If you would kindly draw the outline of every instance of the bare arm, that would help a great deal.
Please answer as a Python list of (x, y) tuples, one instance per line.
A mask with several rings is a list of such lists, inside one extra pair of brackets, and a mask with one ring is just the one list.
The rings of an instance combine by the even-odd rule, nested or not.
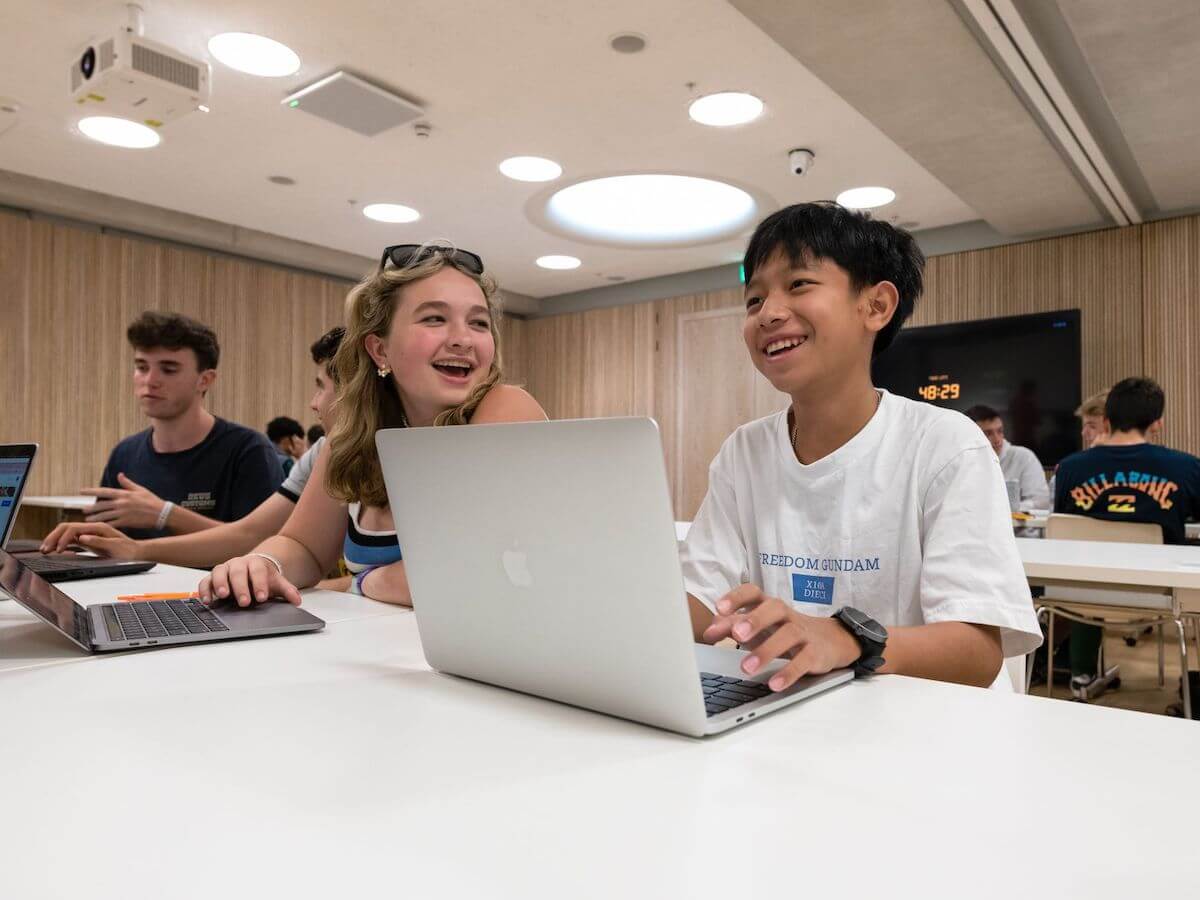
[(167, 530), (176, 535), (188, 535), (210, 529), (214, 529), (223, 524), (233, 524), (231, 523), (223, 523), (175, 504), (171, 509), (165, 526)]
[(888, 628), (888, 640), (885, 652), (885, 663), (878, 671), (883, 674), (892, 673), (983, 687), (988, 687), (994, 682), (1003, 663), (1000, 633), (997, 627), (958, 622), (940, 622), (916, 626)]

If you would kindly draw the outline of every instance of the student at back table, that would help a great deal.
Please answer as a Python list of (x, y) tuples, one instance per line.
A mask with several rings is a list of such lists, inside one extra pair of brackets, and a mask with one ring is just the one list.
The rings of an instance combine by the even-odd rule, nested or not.
[(1047, 482), (1042, 465), (1033, 451), (1026, 447), (1011, 444), (1005, 437), (1003, 420), (999, 412), (988, 406), (980, 404), (967, 409), (966, 414), (982, 431), (998, 458), (1004, 480), (1017, 482), (1020, 502), (1030, 508), (1044, 510), (1049, 508), (1050, 498)]
[(150, 428), (120, 441), (111, 453), (98, 488), (84, 489), (81, 493), (99, 498), (86, 521), (108, 523), (135, 539), (200, 531), (245, 516), (276, 490), (283, 477), (274, 449), (263, 434), (214, 416), (204, 406), (205, 396), (216, 380), (220, 352), (216, 334), (204, 324), (179, 314), (145, 312), (128, 327), (127, 338), (134, 351), (134, 389), (141, 411), (150, 419)]
[[(1200, 458), (1148, 442), (1148, 435), (1161, 429), (1166, 396), (1159, 385), (1149, 378), (1127, 378), (1110, 389), (1104, 406), (1109, 433), (1102, 444), (1063, 459), (1057, 471), (1054, 511), (1116, 521), (1155, 523), (1162, 527), (1164, 543), (1180, 544), (1186, 540), (1186, 522), (1200, 513)], [(1071, 690), (1077, 699), (1086, 700), (1099, 688), (1097, 665), (1102, 632), (1101, 627), (1072, 623), (1070, 635)]]
[(767, 682), (773, 690), (784, 690), (803, 675), (854, 665), (859, 672), (897, 673), (982, 686), (1007, 682), (997, 678), (1004, 657), (1026, 654), (1042, 640), (1012, 532), (1010, 513), (997, 457), (977, 427), (961, 414), (880, 391), (870, 381), (871, 358), (887, 349), (921, 292), (924, 259), (911, 234), (828, 202), (785, 207), (759, 224), (746, 251), (744, 343), (757, 370), (792, 400), (788, 410), (740, 427), (725, 443), (710, 468), (709, 488), (682, 550), (684, 577), (696, 638), (710, 643), (731, 637), (753, 652), (742, 664), (749, 676), (777, 657), (791, 660)]

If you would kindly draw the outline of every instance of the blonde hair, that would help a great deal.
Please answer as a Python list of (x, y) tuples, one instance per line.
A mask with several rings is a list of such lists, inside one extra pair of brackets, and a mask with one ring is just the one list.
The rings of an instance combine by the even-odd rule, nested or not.
[(1082, 403), (1075, 411), (1075, 416), (1081, 418), (1086, 416), (1097, 417), (1104, 417), (1106, 401), (1109, 392), (1106, 390), (1095, 393), (1086, 399)]
[(450, 248), (433, 245), (437, 251), (404, 268), (382, 268), (353, 288), (346, 299), (346, 332), (332, 363), (341, 384), (334, 404), (334, 424), (328, 438), (329, 465), (326, 482), (331, 495), (344, 502), (358, 502), (375, 507), (387, 507), (388, 499), (375, 444), (375, 433), (382, 428), (407, 427), (405, 412), (393, 378), (378, 376), (376, 365), (365, 348), (365, 338), (372, 334), (384, 339), (390, 333), (401, 287), (427, 277), (450, 265), (479, 284), (489, 311), (490, 331), (495, 344), (495, 355), (487, 375), (474, 387), (464, 402), (437, 415), (434, 426), (467, 424), (481, 400), (503, 378), (500, 348), (498, 286), (489, 273), (477, 274), (457, 263)]

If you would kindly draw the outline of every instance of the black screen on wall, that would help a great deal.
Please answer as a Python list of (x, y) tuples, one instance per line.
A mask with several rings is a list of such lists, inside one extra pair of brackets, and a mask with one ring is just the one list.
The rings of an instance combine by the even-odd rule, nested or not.
[(1057, 464), (1061, 458), (1080, 449), (1079, 423), (1073, 414), (1081, 401), (1081, 346), (1079, 309), (903, 329), (873, 364), (873, 383), (894, 393), (964, 412), (978, 403), (992, 407), (1002, 414), (1008, 441), (1032, 449), (1046, 468)]

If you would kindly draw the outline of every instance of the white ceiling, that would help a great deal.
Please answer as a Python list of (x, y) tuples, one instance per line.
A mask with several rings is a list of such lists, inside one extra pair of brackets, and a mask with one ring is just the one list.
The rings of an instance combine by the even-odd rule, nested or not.
[[(265, 0), (250, 5), (224, 0), (143, 0), (146, 37), (206, 59), (208, 37), (228, 29), (263, 33), (290, 45), (302, 58), (301, 72), (285, 79), (254, 79), (213, 62), (212, 113), (192, 115), (165, 127), (162, 146), (152, 151), (125, 151), (94, 144), (71, 130), (79, 113), (67, 97), (67, 63), (86, 40), (115, 31), (126, 19), (122, 3), (51, 0), (3, 0), (0, 34), (0, 93), (22, 103), (19, 122), (0, 136), (0, 168), (370, 257), (388, 243), (444, 238), (481, 253), (507, 289), (538, 297), (602, 286), (613, 276), (631, 280), (716, 266), (739, 258), (745, 237), (690, 248), (630, 250), (574, 242), (545, 231), (528, 217), (525, 205), (546, 186), (512, 182), (495, 171), (500, 159), (517, 154), (545, 155), (564, 165), (564, 181), (619, 172), (667, 170), (730, 179), (779, 204), (832, 197), (847, 187), (883, 183), (899, 196), (883, 214), (927, 229), (972, 220), (980, 216), (725, 0), (524, 0), (508, 3), (359, 0), (303, 4)], [(282, 96), (343, 66), (424, 104), (433, 135), (423, 141), (405, 126), (368, 139), (280, 105)], [(691, 96), (727, 89), (751, 90), (768, 105), (764, 119), (727, 131), (695, 125), (686, 115)], [(401, 202), (421, 210), (424, 218), (411, 225), (383, 225), (363, 219), (358, 206), (375, 201)], [(786, 152), (797, 145), (813, 148), (818, 161), (805, 179), (787, 174)], [(607, 46), (611, 36), (629, 30), (646, 35), (648, 48), (639, 55), (618, 55)], [(568, 273), (535, 268), (534, 258), (551, 252), (577, 255), (585, 265)], [(267, 183), (271, 174), (296, 178), (293, 188)]]

